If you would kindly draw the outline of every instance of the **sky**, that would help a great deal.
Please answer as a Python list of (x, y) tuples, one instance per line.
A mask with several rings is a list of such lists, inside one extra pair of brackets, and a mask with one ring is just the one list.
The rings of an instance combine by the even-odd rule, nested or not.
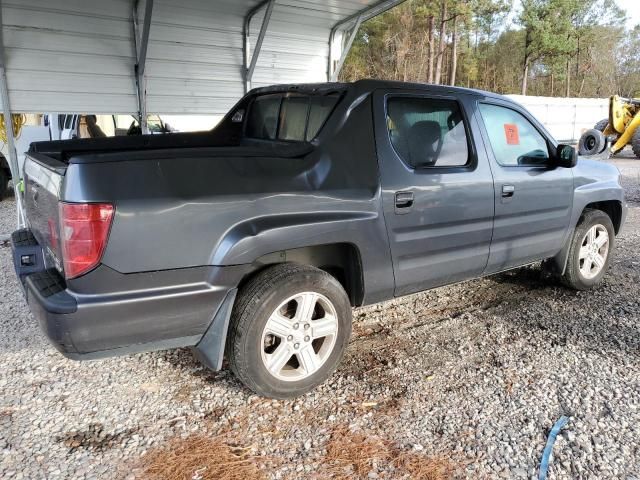
[(630, 27), (640, 24), (640, 0), (616, 0), (616, 3), (627, 12), (628, 21), (627, 22), (627, 26)]

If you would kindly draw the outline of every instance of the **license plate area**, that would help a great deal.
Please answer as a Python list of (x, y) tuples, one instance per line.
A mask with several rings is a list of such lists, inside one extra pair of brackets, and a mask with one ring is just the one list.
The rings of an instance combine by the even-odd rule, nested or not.
[(14, 267), (19, 278), (23, 285), (27, 275), (43, 271), (46, 268), (44, 259), (43, 250), (29, 229), (23, 229), (13, 232), (11, 239), (12, 245)]

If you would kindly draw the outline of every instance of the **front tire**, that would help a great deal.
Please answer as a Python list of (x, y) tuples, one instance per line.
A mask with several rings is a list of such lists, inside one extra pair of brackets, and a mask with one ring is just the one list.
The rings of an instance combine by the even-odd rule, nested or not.
[(268, 268), (249, 281), (240, 291), (232, 313), (227, 348), (231, 370), (248, 388), (263, 396), (282, 399), (294, 397), (306, 393), (325, 381), (334, 371), (343, 355), (350, 337), (352, 317), (349, 299), (341, 284), (332, 276), (317, 268), (294, 264), (280, 264)]
[(574, 232), (571, 242), (567, 264), (562, 280), (568, 286), (577, 290), (586, 290), (592, 288), (601, 282), (610, 264), (615, 242), (615, 232), (610, 217), (601, 210), (586, 209), (583, 213)]
[(632, 136), (631, 143), (632, 149), (635, 155), (639, 160), (640, 158), (640, 128), (636, 128)]

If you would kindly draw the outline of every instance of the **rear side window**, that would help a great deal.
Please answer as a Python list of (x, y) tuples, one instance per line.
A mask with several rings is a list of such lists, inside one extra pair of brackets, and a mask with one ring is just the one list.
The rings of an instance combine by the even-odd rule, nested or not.
[(304, 95), (276, 94), (259, 96), (252, 102), (247, 120), (245, 133), (246, 137), (268, 140), (299, 141), (310, 141), (315, 138), (333, 110), (339, 99), (339, 93), (325, 95)]
[(250, 114), (247, 121), (246, 133), (248, 137), (272, 140), (276, 138), (278, 123), (278, 119), (282, 97), (280, 96), (262, 96), (255, 99), (252, 105)]
[(491, 104), (484, 104), (480, 103), (479, 107), (496, 161), (503, 166), (530, 166), (545, 165), (549, 160), (548, 146), (546, 140), (533, 125), (520, 113), (509, 108)]
[(306, 135), (306, 140), (309, 141), (316, 137), (322, 127), (337, 103), (338, 99), (338, 94), (332, 95), (310, 97), (310, 107)]
[(282, 100), (280, 115), (280, 129), (278, 137), (280, 140), (301, 141), (305, 139), (305, 132), (309, 107), (309, 101), (308, 97), (287, 97)]
[(387, 125), (391, 143), (403, 162), (412, 168), (441, 167), (453, 167), (466, 166), (469, 162), (469, 149), (466, 130), (460, 108), (456, 101), (443, 99), (433, 99), (421, 97), (390, 97), (387, 102)]

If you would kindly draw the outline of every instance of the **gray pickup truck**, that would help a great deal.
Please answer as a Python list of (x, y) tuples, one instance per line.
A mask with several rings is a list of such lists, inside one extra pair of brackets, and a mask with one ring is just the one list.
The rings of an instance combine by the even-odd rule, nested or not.
[(29, 228), (14, 232), (12, 239), (16, 272), (23, 283), (30, 308), (53, 344), (69, 359), (86, 359), (177, 347), (192, 347), (205, 366), (220, 369), (225, 355), (234, 372), (251, 390), (277, 399), (299, 395), (324, 381), (335, 369), (350, 339), (352, 308), (541, 261), (573, 289), (587, 289), (599, 283), (607, 270), (626, 210), (616, 167), (576, 157), (573, 147), (558, 144), (522, 106), (495, 94), (459, 88), (367, 80), (354, 83), (277, 86), (253, 90), (238, 102), (215, 129), (209, 132), (35, 143), (30, 147), (25, 168), (25, 205)]

